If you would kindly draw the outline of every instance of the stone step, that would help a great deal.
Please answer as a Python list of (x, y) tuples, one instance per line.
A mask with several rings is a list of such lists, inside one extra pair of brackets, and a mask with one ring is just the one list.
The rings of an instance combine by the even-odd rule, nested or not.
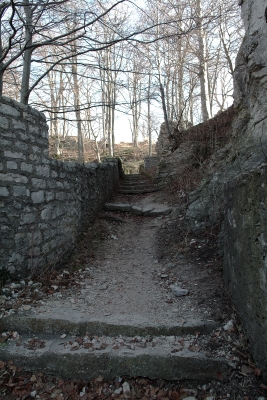
[(109, 211), (129, 212), (134, 215), (141, 215), (155, 217), (166, 215), (170, 214), (173, 210), (173, 208), (171, 207), (160, 204), (149, 204), (143, 207), (131, 204), (119, 203), (106, 203), (104, 206), (104, 210)]
[(119, 184), (118, 190), (123, 190), (127, 191), (138, 190), (142, 191), (151, 190), (157, 189), (158, 188), (151, 185), (145, 184), (139, 185), (127, 185), (121, 184), (120, 186)]
[(133, 187), (138, 186), (143, 186), (141, 187), (149, 185), (150, 186), (154, 186), (148, 183), (150, 182), (144, 181), (139, 181), (135, 182), (131, 181), (124, 181), (124, 180), (120, 182), (120, 187), (128, 187), (135, 186)]
[(41, 371), (68, 379), (75, 379), (92, 380), (100, 376), (107, 380), (119, 376), (143, 376), (152, 379), (181, 380), (187, 379), (202, 380), (222, 379), (230, 372), (232, 367), (226, 359), (222, 358), (209, 357), (202, 353), (191, 351), (189, 343), (184, 338), (174, 337), (161, 337), (154, 339), (150, 337), (103, 337), (86, 335), (82, 337), (75, 337), (61, 334), (60, 336), (54, 337), (50, 335), (29, 336), (23, 335), (16, 339), (7, 340), (4, 346), (0, 346), (0, 358), (3, 362), (12, 359), (14, 364), (34, 373)]
[(162, 188), (160, 187), (156, 187), (150, 188), (152, 187), (146, 187), (148, 188), (140, 189), (118, 189), (117, 192), (121, 194), (129, 194), (127, 195), (136, 194), (142, 194), (156, 192), (162, 190)]
[(144, 176), (141, 174), (125, 174), (124, 177), (125, 180), (130, 179), (144, 179)]
[(117, 336), (121, 335), (128, 336), (136, 336), (134, 335), (144, 336), (148, 335), (157, 336), (163, 335), (168, 336), (173, 335), (178, 336), (192, 334), (196, 332), (201, 332), (201, 334), (209, 334), (217, 328), (217, 324), (213, 321), (189, 321), (182, 323), (156, 324), (145, 320), (141, 317), (133, 318), (131, 323), (119, 322), (119, 316), (116, 315), (103, 317), (102, 319), (88, 316), (81, 312), (70, 310), (68, 306), (58, 309), (50, 310), (47, 315), (42, 313), (38, 314), (32, 311), (22, 312), (6, 317), (1, 320), (1, 327), (2, 331), (16, 331), (23, 333), (39, 335), (44, 333), (57, 335), (63, 333), (71, 335), (98, 335)]

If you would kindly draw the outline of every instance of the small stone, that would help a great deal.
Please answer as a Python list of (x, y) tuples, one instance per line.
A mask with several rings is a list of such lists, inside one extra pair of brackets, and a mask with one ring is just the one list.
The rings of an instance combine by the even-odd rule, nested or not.
[(122, 393), (122, 388), (119, 388), (115, 390), (114, 393), (114, 394), (118, 394), (118, 395)]
[(176, 264), (175, 264), (171, 262), (172, 263), (168, 263), (166, 266), (166, 268), (171, 269), (176, 267)]
[(171, 289), (173, 294), (178, 297), (184, 296), (188, 295), (189, 291), (186, 289), (181, 288), (175, 285), (171, 285), (170, 288)]
[(122, 386), (123, 388), (123, 394), (131, 393), (130, 392), (130, 387), (128, 382), (124, 382)]
[(232, 330), (234, 328), (234, 324), (233, 320), (229, 320), (231, 321), (228, 321), (226, 325), (224, 325), (223, 329), (226, 331)]
[(105, 290), (109, 287), (107, 286), (109, 285), (105, 284), (100, 286), (100, 290)]
[(65, 334), (63, 334), (59, 337), (63, 339), (66, 338), (67, 335)]
[(190, 396), (183, 399), (184, 400), (197, 400), (196, 397), (192, 396)]
[(31, 306), (29, 305), (23, 305), (22, 308), (24, 311), (28, 311), (31, 310)]

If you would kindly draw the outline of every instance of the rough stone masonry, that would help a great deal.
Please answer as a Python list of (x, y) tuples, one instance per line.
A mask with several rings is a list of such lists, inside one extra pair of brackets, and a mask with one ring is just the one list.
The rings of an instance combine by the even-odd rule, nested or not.
[[(266, 148), (267, 126), (267, 2), (262, 0), (239, 0), (246, 31), (245, 37), (237, 58), (235, 74), (235, 101), (241, 115), (245, 112), (249, 118), (243, 134), (247, 148), (255, 149), (247, 159), (250, 165), (261, 163), (263, 164), (246, 172), (245, 168), (232, 180), (225, 184), (224, 197), (225, 201), (224, 212), (225, 239), (224, 254), (224, 276), (226, 287), (241, 320), (248, 334), (254, 359), (263, 370), (267, 371), (267, 231), (267, 168), (266, 163), (267, 155)], [(241, 164), (245, 167), (245, 161)]]
[(7, 270), (17, 278), (25, 277), (34, 273), (38, 273), (52, 265), (72, 251), (79, 235), (93, 219), (97, 212), (111, 195), (118, 182), (119, 174), (117, 161), (79, 164), (74, 162), (64, 162), (48, 158), (48, 129), (45, 117), (42, 113), (2, 96), (0, 100), (0, 232), (0, 270)]

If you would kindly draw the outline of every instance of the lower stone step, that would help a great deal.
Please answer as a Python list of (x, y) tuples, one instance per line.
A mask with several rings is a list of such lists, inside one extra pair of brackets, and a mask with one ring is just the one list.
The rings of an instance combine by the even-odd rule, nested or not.
[(126, 189), (120, 188), (118, 189), (118, 193), (122, 194), (126, 194), (130, 195), (135, 194), (143, 194), (155, 192), (163, 190), (162, 189), (162, 187), (156, 187), (150, 188), (152, 187), (146, 187), (148, 188), (140, 189)]
[(153, 217), (156, 217), (170, 214), (173, 210), (173, 208), (171, 207), (160, 204), (149, 204), (143, 207), (126, 203), (106, 203), (103, 208), (107, 211), (129, 212), (134, 215), (141, 215)]
[(226, 359), (207, 357), (206, 355), (185, 349), (183, 339), (175, 337), (164, 337), (155, 339), (135, 337), (128, 338), (94, 337), (69, 337), (62, 335), (56, 339), (50, 336), (30, 337), (21, 337), (15, 340), (7, 340), (0, 350), (0, 360), (6, 361), (12, 359), (14, 364), (34, 373), (40, 371), (51, 374), (55, 374), (65, 378), (91, 380), (101, 376), (106, 380), (118, 376), (143, 376), (152, 379), (180, 380), (187, 379), (202, 380), (223, 379), (232, 368)]
[(103, 317), (102, 320), (87, 316), (77, 310), (75, 314), (71, 314), (68, 306), (52, 310), (49, 315), (41, 314), (36, 314), (30, 311), (12, 315), (1, 320), (1, 331), (17, 331), (24, 334), (32, 334), (39, 335), (44, 333), (58, 335), (62, 334), (77, 335), (96, 335), (117, 336), (121, 335), (128, 336), (136, 336), (134, 335), (144, 336), (148, 335), (155, 336), (166, 335), (168, 336), (173, 335), (178, 336), (192, 334), (199, 332), (202, 334), (209, 334), (218, 327), (215, 321), (189, 321), (182, 323), (157, 324), (149, 323), (149, 321), (140, 322), (140, 318), (130, 323), (118, 323), (118, 316)]

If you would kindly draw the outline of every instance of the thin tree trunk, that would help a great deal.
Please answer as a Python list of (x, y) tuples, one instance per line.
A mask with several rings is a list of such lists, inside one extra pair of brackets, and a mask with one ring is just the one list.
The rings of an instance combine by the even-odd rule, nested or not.
[[(21, 92), (20, 101), (24, 104), (28, 104), (29, 94), (29, 83), (30, 79), (31, 65), (32, 49), (27, 48), (25, 51), (23, 57), (23, 69), (21, 87)], [(32, 42), (32, 11), (30, 5), (29, 0), (23, 0), (23, 5), (26, 18), (25, 21), (25, 43), (26, 47), (31, 46)]]
[(198, 37), (198, 41), (199, 47), (198, 51), (199, 65), (199, 70), (200, 88), (202, 115), (203, 121), (209, 120), (210, 116), (209, 107), (210, 103), (209, 99), (208, 78), (206, 55), (205, 33), (203, 29), (202, 20), (202, 13), (201, 0), (197, 0), (196, 3), (197, 18), (198, 32), (197, 31)]
[(148, 91), (148, 132), (149, 150), (149, 156), (152, 156), (152, 138), (151, 121), (151, 109), (150, 100), (151, 82), (151, 76), (149, 73)]
[(78, 144), (78, 159), (80, 163), (84, 163), (84, 148), (83, 137), (81, 121), (80, 104), (80, 95), (78, 79), (77, 74), (77, 59), (76, 44), (73, 44), (72, 67), (72, 74), (74, 86), (74, 106), (77, 124)]

